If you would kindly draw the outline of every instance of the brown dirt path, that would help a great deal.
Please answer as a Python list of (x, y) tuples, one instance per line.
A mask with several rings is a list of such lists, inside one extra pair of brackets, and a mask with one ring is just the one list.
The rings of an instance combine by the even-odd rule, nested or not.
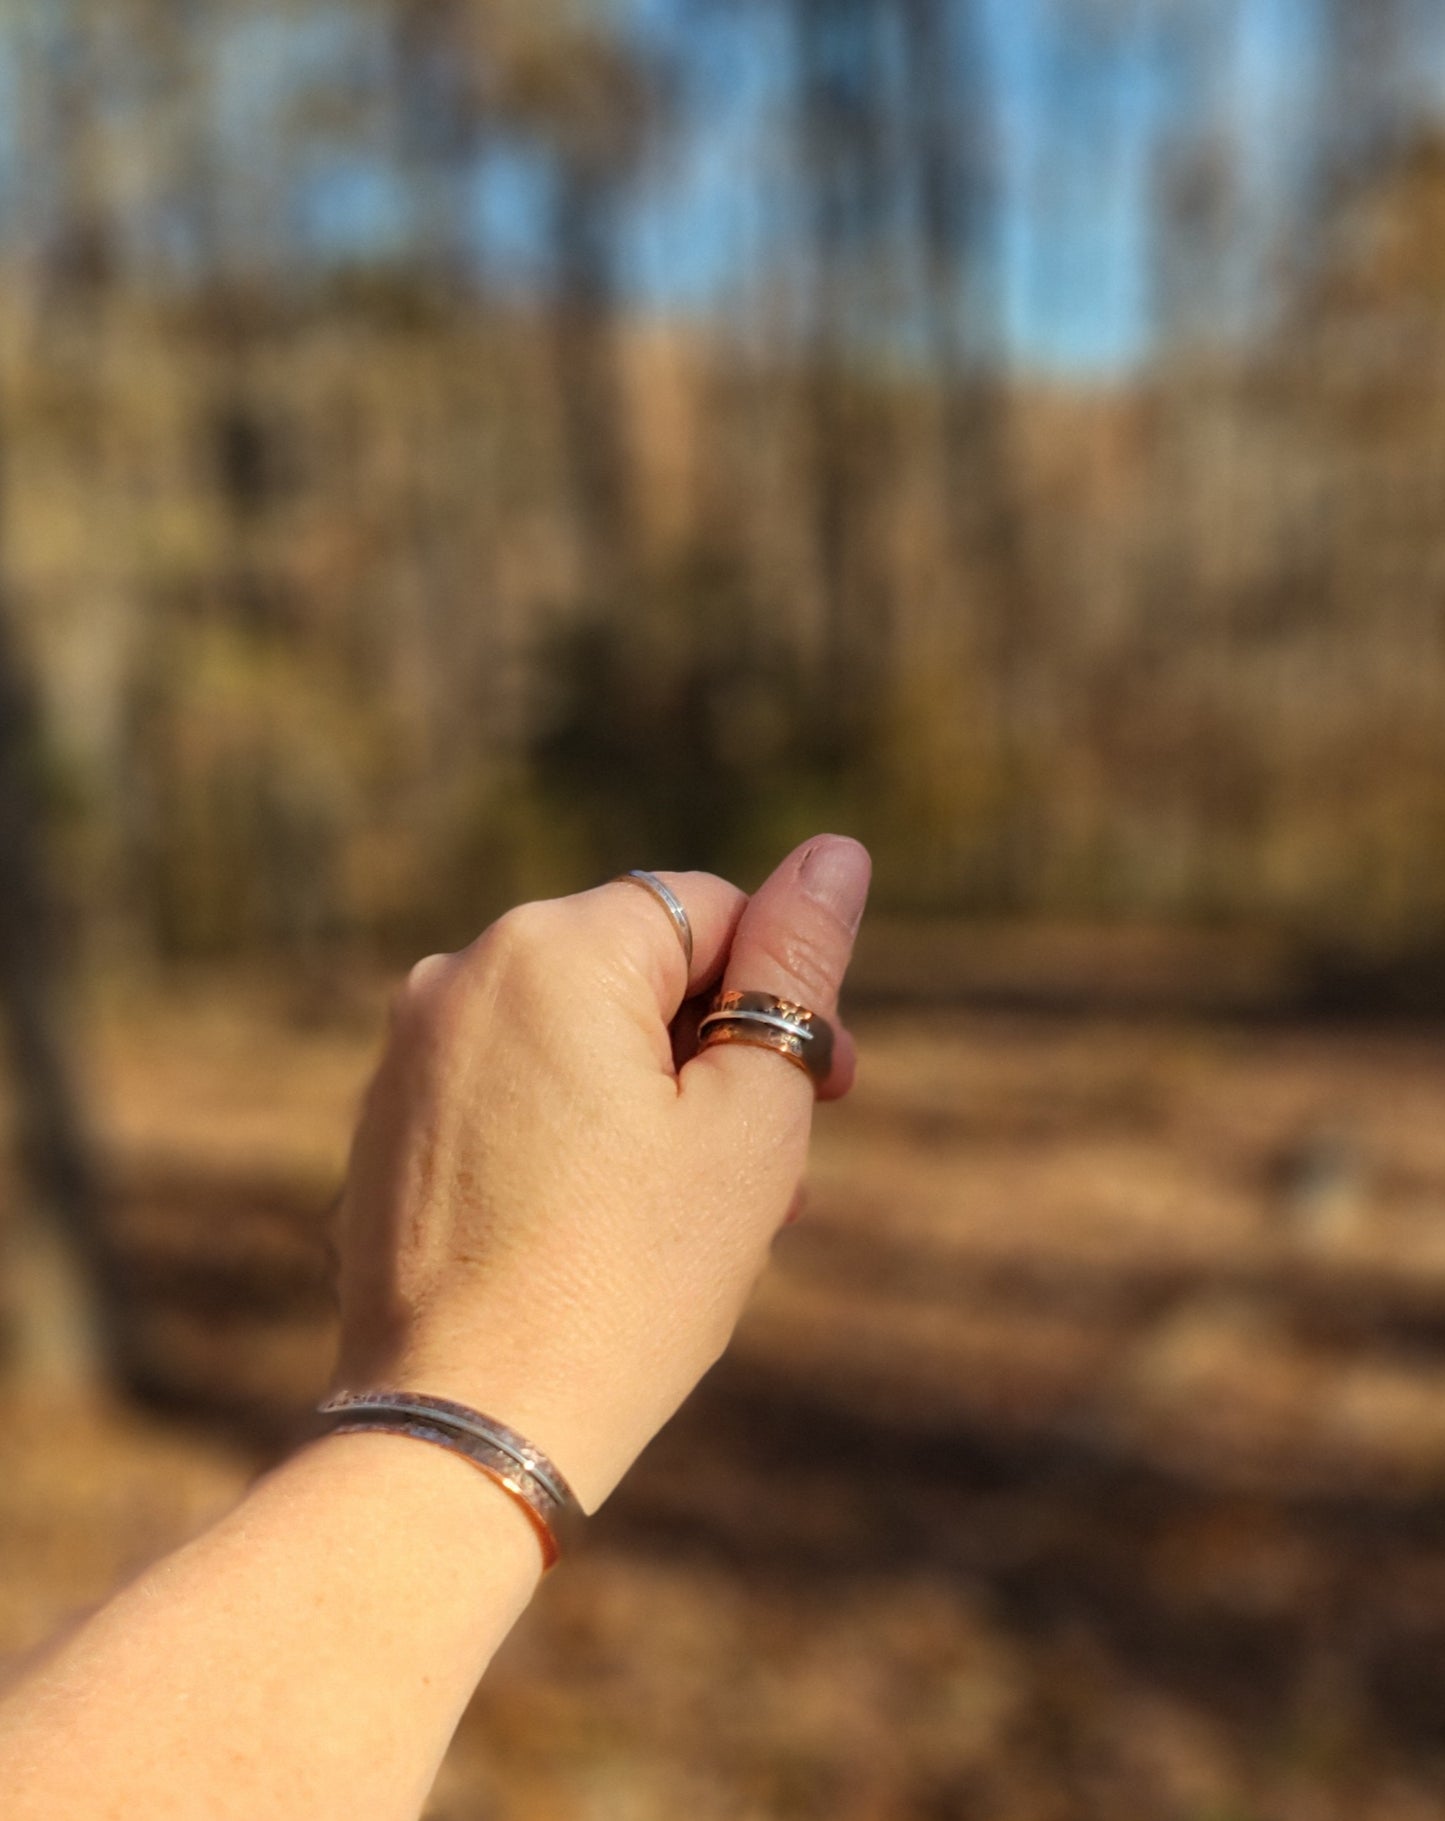
[[(449, 1821), (648, 1821), (661, 1816), (991, 1821), (1420, 1821), (1445, 1809), (1445, 1119), (1445, 1045), (1430, 1031), (964, 1010), (868, 1014), (858, 1095), (821, 1116), (808, 1219), (788, 1234), (733, 1354), (650, 1453), (511, 1643), (464, 1726), (433, 1805)], [(118, 1409), (62, 1413), (13, 1397), (0, 1424), (0, 1651), (13, 1656), (231, 1498), (321, 1382), (330, 1343), (323, 1232), (380, 1015), (366, 994), (348, 1018), (298, 1026), (282, 998), (228, 990), (110, 1011), (98, 1056), (97, 1089), (116, 1156), (119, 1220), (156, 1400), (205, 1415), (183, 1425)]]

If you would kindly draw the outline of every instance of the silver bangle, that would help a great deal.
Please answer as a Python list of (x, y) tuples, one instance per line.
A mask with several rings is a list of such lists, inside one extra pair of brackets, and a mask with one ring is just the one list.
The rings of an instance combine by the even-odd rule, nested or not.
[(550, 1569), (561, 1554), (563, 1541), (571, 1542), (585, 1513), (564, 1476), (541, 1450), (507, 1426), (464, 1405), (445, 1399), (404, 1392), (345, 1393), (328, 1398), (319, 1408), (320, 1414), (333, 1419), (327, 1433), (381, 1432), (405, 1435), (444, 1447), (467, 1458), (506, 1491), (531, 1519), (542, 1547), (545, 1569)]

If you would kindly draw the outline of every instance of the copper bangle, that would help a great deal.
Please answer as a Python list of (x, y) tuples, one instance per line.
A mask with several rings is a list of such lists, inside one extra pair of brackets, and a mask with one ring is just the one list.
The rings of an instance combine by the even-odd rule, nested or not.
[(563, 1537), (570, 1538), (584, 1514), (575, 1494), (547, 1455), (505, 1425), (454, 1401), (407, 1393), (340, 1393), (319, 1406), (321, 1415), (331, 1418), (329, 1434), (373, 1432), (400, 1434), (442, 1446), (462, 1456), (497, 1484), (526, 1514), (538, 1537), (546, 1573), (560, 1557)]

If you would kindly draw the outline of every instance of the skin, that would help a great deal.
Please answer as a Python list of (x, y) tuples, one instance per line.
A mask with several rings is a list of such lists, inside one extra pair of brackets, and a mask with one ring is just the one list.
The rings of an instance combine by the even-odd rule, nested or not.
[[(777, 992), (832, 1018), (868, 887), (868, 856), (857, 843), (825, 835), (794, 850), (752, 898), (708, 874), (661, 874), (688, 909), (696, 943), (690, 978), (673, 924), (649, 893), (626, 882), (508, 913), (464, 951), (419, 963), (396, 999), (391, 1032), (357, 1127), (338, 1229), (342, 1325), (337, 1388), (403, 1388), (459, 1399), (511, 1425), (548, 1452), (592, 1512), (725, 1348), (781, 1225), (797, 1210), (815, 1095), (808, 1077), (775, 1054), (734, 1045), (694, 1051), (695, 1003), (719, 985)], [(30, 1670), (0, 1705), (0, 1788), (8, 1821), (267, 1816), (273, 1821), (409, 1821), (418, 1814), (468, 1697), (540, 1579), (541, 1554), (529, 1521), (493, 1483), (455, 1455), (401, 1436), (326, 1436), (260, 1481), (230, 1516), (140, 1578)], [(839, 1098), (852, 1084), (855, 1046), (841, 1029), (832, 1074), (818, 1097)]]

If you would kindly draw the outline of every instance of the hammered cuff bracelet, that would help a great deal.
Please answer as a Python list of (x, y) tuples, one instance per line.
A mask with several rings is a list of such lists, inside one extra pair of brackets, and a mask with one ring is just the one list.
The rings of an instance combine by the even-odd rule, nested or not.
[(408, 1392), (340, 1393), (319, 1406), (321, 1415), (331, 1418), (328, 1434), (375, 1432), (401, 1434), (441, 1446), (464, 1457), (500, 1487), (531, 1521), (541, 1546), (545, 1573), (558, 1561), (564, 1542), (571, 1542), (585, 1513), (565, 1478), (543, 1452), (507, 1426), (464, 1405), (448, 1400)]

